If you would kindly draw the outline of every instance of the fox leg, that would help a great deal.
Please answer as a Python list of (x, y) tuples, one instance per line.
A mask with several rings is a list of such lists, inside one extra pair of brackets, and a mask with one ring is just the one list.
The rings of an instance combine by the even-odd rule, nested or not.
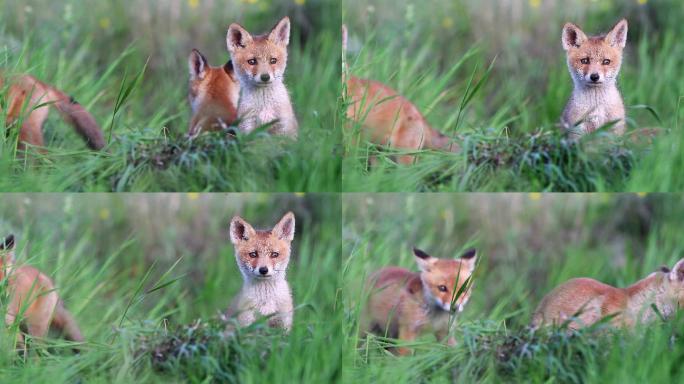
[[(418, 334), (417, 330), (413, 327), (408, 325), (400, 325), (399, 328), (398, 339), (405, 341), (411, 341), (415, 340)], [(411, 350), (407, 347), (400, 347), (397, 349), (397, 353), (402, 356), (410, 354)]]
[(34, 110), (25, 118), (19, 136), (19, 149), (26, 149), (26, 144), (39, 147), (43, 147), (44, 143), (42, 129), (44, 123), (47, 118), (49, 110), (46, 106)]
[[(20, 310), (20, 300), (18, 296), (14, 295), (6, 312), (5, 321), (6, 326), (10, 326), (15, 325), (16, 317)], [(19, 328), (16, 337), (16, 343), (18, 348), (23, 350), (24, 344), (24, 336)]]
[[(6, 124), (11, 124), (19, 120), (22, 114), (26, 114), (23, 120), (19, 133), (19, 149), (24, 150), (26, 143), (33, 145), (43, 147), (43, 142), (42, 127), (48, 115), (49, 109), (47, 105), (34, 109), (33, 108), (41, 103), (42, 97), (41, 92), (37, 92), (36, 89), (27, 90), (21, 87), (11, 87), (8, 96), (10, 101), (7, 112)], [(26, 100), (30, 97), (30, 100)]]
[(286, 331), (289, 332), (292, 326), (293, 314), (292, 312), (293, 310), (291, 305), (283, 305), (279, 310), (279, 312), (275, 314), (270, 318), (268, 322), (269, 326), (276, 328), (282, 328)]
[(436, 332), (436, 336), (439, 342), (440, 341), (441, 342), (446, 341), (447, 345), (450, 346), (455, 346), (456, 344), (456, 339), (452, 336), (449, 335), (449, 331), (447, 330), (440, 330)]
[[(392, 147), (403, 150), (416, 151), (422, 149), (425, 139), (424, 135), (429, 134), (413, 124), (409, 123), (407, 124), (402, 124), (394, 129), (391, 136), (390, 141)], [(401, 155), (397, 157), (397, 161), (401, 164), (406, 165), (410, 165), (415, 162), (416, 156), (414, 155)]]
[(58, 298), (57, 293), (53, 291), (42, 295), (36, 298), (27, 311), (26, 321), (29, 334), (33, 337), (43, 338), (47, 336), (52, 317), (58, 302)]
[(245, 327), (251, 325), (256, 319), (256, 317), (253, 309), (249, 309), (241, 310), (238, 314), (237, 318), (238, 322), (241, 327)]

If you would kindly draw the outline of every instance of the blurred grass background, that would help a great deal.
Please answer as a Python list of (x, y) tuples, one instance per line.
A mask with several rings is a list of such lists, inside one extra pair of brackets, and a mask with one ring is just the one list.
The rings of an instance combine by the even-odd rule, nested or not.
[[(29, 73), (71, 94), (91, 111), (112, 141), (105, 155), (83, 151), (85, 145), (54, 112), (46, 125), (48, 154), (31, 161), (15, 156), (13, 149), (16, 135), (3, 139), (0, 148), (0, 167), (6, 175), (0, 189), (8, 191), (255, 191), (334, 191), (339, 189), (341, 164), (334, 152), (341, 139), (335, 122), (334, 103), (339, 94), (340, 10), (333, 0), (180, 0), (84, 1), (14, 0), (0, 2), (0, 66), (10, 73)], [(230, 60), (225, 41), (228, 24), (238, 21), (253, 33), (265, 33), (285, 14), (292, 19), (292, 37), (286, 80), (301, 127), (299, 142), (293, 143), (263, 136), (252, 137), (244, 144), (209, 135), (192, 146), (183, 137), (188, 128), (190, 109), (187, 101), (188, 75), (187, 58), (192, 48), (200, 49), (215, 67)], [(117, 100), (127, 88), (131, 91), (117, 110)], [(160, 157), (166, 165), (157, 166)]]
[[(41, 347), (34, 344), (25, 358), (15, 352), (11, 344), (13, 330), (0, 326), (0, 382), (166, 382), (218, 380), (225, 382), (290, 382), (294, 381), (327, 382), (339, 375), (341, 334), (335, 301), (340, 261), (339, 235), (341, 230), (339, 197), (332, 195), (246, 194), (47, 194), (4, 194), (0, 202), (0, 231), (4, 236), (12, 231), (17, 237), (17, 263), (34, 265), (52, 278), (61, 296), (81, 327), (87, 342), (79, 356), (72, 354), (68, 345), (56, 339)], [(240, 333), (234, 340), (219, 336), (225, 326), (213, 325), (215, 330), (207, 340), (195, 338), (189, 329), (177, 329), (180, 325), (193, 323), (198, 319), (208, 323), (226, 309), (243, 284), (228, 236), (228, 225), (233, 215), (240, 214), (257, 228), (271, 228), (290, 209), (296, 214), (296, 232), (288, 275), (297, 309), (292, 333), (286, 336), (258, 328)], [(181, 340), (189, 339), (162, 359), (156, 345), (166, 345), (164, 339)], [(5, 288), (0, 288), (1, 297), (6, 300)]]
[[(555, 286), (574, 277), (590, 277), (618, 287), (628, 286), (664, 265), (671, 267), (684, 255), (684, 247), (679, 240), (684, 208), (683, 196), (670, 194), (395, 194), (391, 195), (347, 194), (343, 197), (343, 216), (344, 292), (347, 340), (344, 361), (345, 375), (347, 382), (406, 382), (417, 381), (440, 382), (631, 382), (650, 381), (677, 382), (684, 374), (677, 361), (684, 353), (681, 336), (684, 317), (680, 316), (669, 322), (605, 338), (588, 332), (572, 338), (562, 332), (549, 337), (531, 336), (526, 327), (539, 300)], [(410, 358), (390, 356), (382, 347), (387, 344), (377, 338), (365, 345), (356, 326), (367, 296), (362, 285), (370, 273), (386, 266), (395, 265), (418, 271), (411, 249), (416, 246), (436, 257), (456, 257), (471, 245), (477, 248), (480, 262), (475, 274), (473, 293), (465, 310), (457, 318), (457, 348), (445, 348), (428, 333), (413, 345), (416, 351)], [(643, 356), (659, 356), (656, 362)]]
[[(683, 26), (684, 6), (677, 0), (611, 0), (603, 1), (573, 0), (562, 2), (530, 0), (485, 0), (369, 1), (348, 0), (344, 2), (343, 18), (350, 31), (348, 60), (354, 75), (387, 83), (416, 104), (433, 126), (454, 137), (466, 148), (462, 155), (425, 152), (413, 167), (396, 167), (390, 159), (391, 151), (383, 151), (372, 145), (355, 145), (358, 127), (345, 134), (344, 191), (680, 191), (684, 186), (681, 176), (684, 135), (681, 130), (684, 78), (678, 69), (684, 64)], [(661, 127), (664, 131), (654, 145), (635, 145), (629, 138), (616, 147), (604, 148), (601, 137), (588, 138), (577, 148), (570, 147), (559, 137), (557, 123), (572, 89), (560, 40), (562, 25), (569, 21), (579, 24), (589, 35), (608, 31), (622, 16), (629, 20), (629, 33), (624, 62), (618, 83), (627, 107), (628, 131), (649, 127)], [(370, 156), (377, 156), (381, 161), (369, 170), (366, 164)]]

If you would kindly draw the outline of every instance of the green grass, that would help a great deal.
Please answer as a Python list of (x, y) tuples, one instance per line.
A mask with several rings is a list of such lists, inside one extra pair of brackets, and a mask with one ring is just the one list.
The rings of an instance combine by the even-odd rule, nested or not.
[[(79, 323), (86, 339), (79, 355), (72, 354), (70, 344), (55, 336), (44, 343), (32, 342), (27, 357), (15, 352), (12, 345), (16, 328), (0, 327), (0, 381), (17, 383), (66, 382), (224, 382), (243, 383), (304, 381), (309, 382), (332, 382), (340, 377), (341, 327), (334, 302), (338, 288), (340, 215), (339, 198), (333, 195), (267, 195), (263, 194), (163, 195), (23, 195), (5, 194), (0, 205), (2, 233), (15, 232), (18, 240), (17, 263), (34, 265), (52, 277), (62, 298)], [(230, 217), (239, 213), (257, 227), (272, 226), (286, 210), (293, 210), (298, 221), (288, 276), (296, 306), (293, 329), (289, 336), (260, 324), (231, 333), (225, 333), (226, 324), (219, 321), (219, 313), (226, 309), (243, 284), (227, 234)], [(3, 319), (6, 308), (7, 292), (3, 283), (0, 294)]]
[[(71, 94), (91, 112), (103, 128), (108, 144), (105, 153), (90, 152), (68, 125), (53, 112), (45, 127), (47, 153), (23, 156), (16, 151), (16, 128), (0, 140), (0, 169), (4, 176), (0, 190), (48, 192), (75, 191), (279, 191), (331, 192), (339, 190), (341, 167), (339, 152), (340, 135), (337, 129), (333, 102), (339, 93), (339, 30), (339, 13), (324, 0), (307, 2), (305, 6), (267, 1), (252, 5), (243, 3), (228, 7), (224, 4), (199, 2), (196, 9), (187, 1), (173, 0), (160, 7), (154, 1), (112, 2), (83, 5), (75, 1), (55, 3), (44, 0), (25, 0), (2, 3), (0, 35), (5, 43), (0, 48), (0, 66), (10, 73), (29, 73)], [(232, 22), (239, 21), (254, 33), (267, 30), (286, 13), (292, 17), (292, 36), (286, 80), (300, 124), (300, 134), (297, 143), (258, 133), (235, 142), (215, 134), (190, 143), (185, 137), (190, 115), (187, 99), (188, 77), (187, 58), (192, 48), (199, 48), (213, 65), (221, 65), (229, 59), (225, 44), (226, 28)]]
[[(423, 113), (432, 126), (453, 137), (464, 149), (458, 154), (423, 150), (413, 166), (398, 166), (394, 160), (395, 150), (380, 147), (364, 140), (359, 124), (349, 123), (344, 138), (345, 149), (343, 191), (419, 191), (681, 191), (684, 185), (681, 175), (683, 134), (681, 129), (684, 80), (677, 69), (683, 64), (684, 44), (677, 38), (683, 31), (680, 22), (682, 8), (666, 1), (641, 6), (618, 2), (549, 4), (541, 11), (520, 0), (521, 14), (510, 16), (505, 6), (486, 9), (469, 0), (454, 2), (431, 0), (422, 5), (410, 0), (396, 2), (374, 1), (372, 11), (355, 0), (345, 2), (344, 17), (350, 31), (349, 61), (351, 74), (384, 82), (412, 101)], [(575, 21), (591, 34), (610, 28), (620, 16), (628, 17), (630, 33), (619, 85), (627, 106), (628, 126), (626, 137), (615, 140), (603, 131), (585, 138), (577, 145), (570, 145), (561, 135), (557, 123), (572, 89), (572, 83), (565, 64), (565, 54), (560, 46), (560, 31), (564, 21)], [(632, 142), (631, 133), (647, 127), (660, 127), (662, 132), (653, 144)], [(442, 9), (437, 17), (429, 10)]]
[[(345, 327), (344, 376), (346, 382), (540, 382), (678, 382), (684, 375), (680, 362), (684, 349), (681, 338), (684, 322), (681, 313), (669, 321), (638, 327), (632, 331), (609, 331), (603, 326), (570, 334), (561, 328), (532, 333), (528, 327), (532, 313), (542, 297), (557, 285), (574, 277), (591, 277), (612, 285), (624, 287), (665, 265), (672, 267), (684, 252), (678, 234), (682, 221), (682, 196), (670, 195), (546, 194), (488, 194), (374, 195), (354, 194), (343, 197), (344, 244), (343, 283), (346, 323)], [(410, 250), (414, 245), (437, 257), (454, 257), (471, 245), (477, 248), (480, 261), (474, 277), (472, 296), (464, 311), (456, 316), (457, 347), (449, 348), (427, 333), (413, 343), (375, 337), (367, 340), (357, 326), (367, 295), (363, 284), (369, 274), (382, 267), (396, 265), (418, 271)], [(415, 351), (410, 357), (396, 357), (384, 348), (396, 344), (411, 346)]]

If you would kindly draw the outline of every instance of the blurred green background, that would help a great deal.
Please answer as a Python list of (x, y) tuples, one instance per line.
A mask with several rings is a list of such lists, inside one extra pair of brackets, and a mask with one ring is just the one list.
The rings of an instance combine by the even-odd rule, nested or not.
[[(52, 345), (52, 349), (35, 347), (31, 358), (24, 360), (11, 347), (7, 328), (1, 327), (3, 351), (0, 355), (0, 377), (15, 378), (16, 382), (62, 382), (86, 381), (91, 382), (155, 382), (164, 378), (202, 380), (211, 376), (247, 382), (265, 380), (278, 376), (277, 382), (299, 377), (319, 380), (332, 377), (339, 364), (339, 349), (331, 348), (331, 343), (340, 342), (339, 320), (335, 310), (339, 268), (340, 201), (336, 195), (242, 194), (90, 194), (78, 195), (56, 194), (3, 194), (0, 204), (0, 234), (15, 233), (17, 240), (17, 263), (35, 266), (52, 278), (67, 308), (71, 310), (81, 327), (87, 342), (80, 356), (72, 355), (63, 347)], [(179, 326), (200, 319), (206, 322), (225, 310), (242, 286), (242, 278), (237, 267), (228, 233), (229, 220), (238, 213), (256, 228), (271, 228), (289, 209), (296, 215), (296, 232), (288, 276), (297, 308), (293, 331), (279, 347), (277, 335), (258, 334), (242, 336), (258, 343), (252, 347), (249, 341), (212, 339), (207, 342), (229, 347), (227, 355), (215, 355), (216, 365), (203, 372), (184, 372), (182, 359), (174, 360), (166, 376), (151, 369), (151, 355), (140, 351), (155, 343), (154, 333), (172, 332)], [(186, 357), (198, 368), (213, 355), (206, 353)], [(49, 354), (51, 358), (33, 358), (34, 354)], [(243, 348), (246, 362), (237, 358)], [(286, 366), (290, 373), (279, 372)]]

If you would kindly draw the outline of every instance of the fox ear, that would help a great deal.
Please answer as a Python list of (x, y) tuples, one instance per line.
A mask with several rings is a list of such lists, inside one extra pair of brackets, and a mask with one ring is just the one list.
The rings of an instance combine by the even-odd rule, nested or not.
[(224, 71), (234, 80), (235, 80), (235, 76), (234, 67), (231, 59), (223, 66)]
[(248, 45), (253, 42), (252, 36), (243, 27), (236, 23), (232, 23), (229, 27), (227, 34), (227, 46), (230, 53), (233, 53), (240, 49), (244, 48)]
[(612, 29), (606, 36), (605, 39), (611, 46), (617, 46), (623, 49), (626, 45), (627, 36), (628, 32), (628, 23), (626, 19), (621, 19)]
[(673, 281), (684, 282), (684, 259), (680, 259), (675, 265), (670, 272), (669, 280)]
[(198, 79), (203, 79), (205, 75), (208, 65), (206, 57), (196, 49), (193, 49), (190, 55), (188, 60), (190, 76), (191, 80)]
[(9, 251), (14, 249), (15, 243), (13, 234), (11, 234), (4, 238), (0, 244), (0, 250), (5, 250)]
[(415, 257), (416, 262), (420, 270), (424, 272), (429, 272), (431, 266), (434, 262), (435, 258), (434, 258), (425, 252), (417, 248), (413, 248), (413, 252)]
[(238, 244), (238, 243), (249, 239), (254, 236), (256, 232), (251, 225), (239, 216), (235, 216), (231, 221), (230, 226), (230, 236), (232, 244)]
[(586, 35), (580, 28), (580, 27), (572, 23), (566, 23), (563, 28), (562, 35), (562, 43), (564, 50), (568, 50), (572, 47), (578, 47), (588, 40)]
[(290, 22), (289, 17), (285, 16), (286, 17), (282, 18), (269, 34), (268, 39), (276, 44), (285, 46), (289, 45), (290, 35)]
[(461, 263), (462, 263), (467, 266), (467, 267), (470, 273), (474, 270), (477, 259), (477, 250), (473, 248), (467, 250), (461, 255), (460, 259)]
[(295, 229), (295, 215), (291, 212), (287, 212), (283, 217), (273, 229), (272, 233), (281, 239), (291, 241), (294, 239)]

